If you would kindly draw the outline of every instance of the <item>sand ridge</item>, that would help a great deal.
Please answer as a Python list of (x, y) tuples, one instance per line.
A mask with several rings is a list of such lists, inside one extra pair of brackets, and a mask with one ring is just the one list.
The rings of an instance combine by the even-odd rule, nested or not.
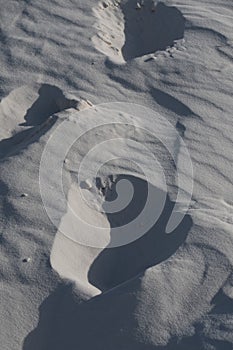
[[(157, 3), (150, 1), (93, 1), (58, 0), (34, 2), (13, 0), (2, 4), (0, 15), (1, 72), (0, 101), (0, 162), (0, 231), (1, 321), (0, 337), (2, 350), (83, 349), (167, 349), (232, 349), (232, 285), (232, 141), (232, 4), (230, 0), (176, 1), (171, 0)], [(77, 165), (84, 155), (107, 136), (123, 136), (144, 144), (156, 154), (165, 171), (169, 192), (166, 209), (155, 229), (126, 247), (97, 249), (83, 246), (61, 234), (48, 218), (41, 199), (39, 184), (39, 169), (42, 153), (52, 134), (65, 120), (71, 127), (79, 115), (79, 110), (112, 101), (130, 102), (148, 107), (166, 117), (186, 143), (192, 159), (194, 170), (194, 187), (191, 206), (175, 236), (164, 236), (164, 227), (176, 197), (176, 179), (174, 166), (165, 149), (147, 133), (128, 127), (108, 127), (90, 132), (73, 147), (68, 154), (63, 166), (64, 187), (67, 194), (77, 182)], [(131, 205), (138, 203), (138, 194), (143, 182), (140, 171), (126, 160), (108, 163), (100, 176), (102, 184), (110, 175), (134, 176), (137, 191)], [(67, 207), (61, 207), (53, 187), (56, 181), (50, 172), (47, 177), (52, 208), (65, 218)], [(122, 220), (122, 216), (108, 216), (103, 219), (109, 229)], [(60, 146), (51, 153), (51, 164), (59, 155), (59, 149), (72, 133), (61, 138)], [(174, 141), (178, 159), (181, 151), (179, 145)], [(102, 194), (110, 190), (107, 186), (101, 186)], [(116, 111), (108, 110), (109, 120)], [(86, 191), (90, 190), (88, 179)]]

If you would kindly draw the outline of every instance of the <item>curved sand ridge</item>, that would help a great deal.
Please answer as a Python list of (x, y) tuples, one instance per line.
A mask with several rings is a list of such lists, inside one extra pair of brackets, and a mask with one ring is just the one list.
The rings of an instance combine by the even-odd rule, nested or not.
[(24, 86), (13, 91), (0, 102), (0, 113), (3, 125), (1, 129), (0, 142), (0, 158), (4, 158), (15, 152), (20, 151), (29, 144), (39, 139), (44, 133), (50, 129), (55, 122), (57, 113), (74, 107), (77, 110), (82, 109), (88, 106), (88, 102), (69, 94), (64, 94), (61, 89), (55, 86), (47, 84), (36, 84), (29, 86)]
[[(125, 33), (126, 23), (122, 9), (107, 7), (100, 13), (96, 0), (74, 1), (53, 0), (36, 2), (11, 0), (2, 4), (0, 15), (1, 75), (0, 95), (2, 99), (0, 106), (2, 152), (0, 178), (0, 241), (1, 310), (2, 320), (0, 332), (1, 349), (14, 350), (112, 349), (143, 350), (232, 349), (232, 332), (233, 294), (232, 263), (232, 166), (233, 162), (232, 149), (232, 39), (232, 2), (228, 0), (166, 1), (166, 10), (175, 6), (186, 18), (185, 45), (176, 50), (176, 45), (162, 52), (158, 51), (154, 61), (154, 54), (136, 59), (129, 58), (139, 52), (129, 46), (137, 41), (137, 36), (128, 37), (127, 64), (117, 65), (105, 56), (119, 63), (126, 63), (122, 53), (126, 40)], [(39, 97), (40, 86), (34, 89), (29, 83), (37, 81), (49, 84), (70, 100), (80, 100), (65, 93), (72, 91), (97, 103), (109, 101), (129, 101), (147, 106), (161, 113), (174, 125), (182, 136), (191, 154), (194, 167), (194, 199), (188, 214), (192, 221), (187, 237), (174, 254), (155, 266), (150, 254), (146, 255), (146, 241), (141, 242), (144, 250), (139, 252), (137, 246), (130, 246), (131, 260), (125, 247), (114, 256), (121, 258), (118, 264), (106, 250), (93, 250), (62, 240), (56, 260), (64, 260), (65, 271), (59, 270), (63, 279), (52, 269), (49, 261), (53, 243), (55, 249), (60, 237), (47, 217), (40, 197), (38, 169), (42, 152), (53, 130), (65, 118), (72, 118), (73, 110), (59, 107), (47, 89), (37, 110), (33, 108), (28, 126), (25, 117)], [(117, 41), (108, 46), (102, 40), (93, 45), (92, 37), (99, 31), (108, 34), (118, 33)], [(92, 141), (100, 140), (97, 130), (79, 145), (77, 155), (83, 157)], [(156, 150), (161, 162), (168, 156), (149, 139), (147, 144)], [(70, 163), (66, 164), (67, 174), (75, 170), (76, 158), (70, 155)], [(172, 164), (164, 162), (171, 183), (174, 170)], [(136, 2), (132, 1), (132, 16), (142, 16), (142, 9), (135, 9)], [(127, 174), (127, 166), (123, 161), (120, 174)], [(49, 184), (54, 185), (54, 178), (48, 173)], [(134, 23), (129, 20), (129, 34)], [(92, 8), (99, 16), (97, 23)], [(60, 207), (54, 198), (53, 207)], [(113, 165), (108, 173), (115, 174)], [(114, 14), (115, 18), (110, 22), (108, 17)], [(93, 28), (98, 22), (102, 29)], [(124, 270), (124, 261), (130, 267)], [(67, 189), (72, 184), (67, 179)], [(119, 29), (115, 28), (119, 17)], [(29, 87), (19, 88), (27, 83)], [(111, 46), (118, 48), (118, 53)]]
[[(52, 128), (25, 147), (21, 147), (21, 153), (15, 152), (3, 162), (1, 180), (3, 184), (12, 184), (1, 191), (1, 198), (4, 202), (2, 216), (11, 222), (11, 227), (6, 221), (3, 227), (2, 250), (2, 258), (9, 260), (7, 267), (2, 273), (3, 278), (8, 287), (8, 291), (5, 295), (8, 301), (7, 310), (12, 310), (15, 306), (10, 294), (15, 295), (20, 302), (18, 307), (20, 311), (15, 317), (15, 324), (9, 324), (9, 329), (17, 329), (21, 321), (28, 332), (21, 331), (15, 334), (14, 339), (25, 333), (24, 350), (40, 349), (47, 346), (61, 350), (65, 347), (73, 349), (84, 344), (88, 349), (110, 347), (115, 350), (127, 345), (131, 349), (153, 348), (159, 346), (176, 346), (186, 349), (189, 343), (201, 344), (216, 341), (210, 331), (209, 326), (228, 342), (231, 334), (222, 334), (221, 323), (229, 327), (231, 322), (218, 312), (224, 312), (224, 307), (231, 308), (232, 288), (231, 268), (232, 264), (232, 232), (231, 228), (232, 204), (211, 198), (202, 204), (195, 203), (174, 236), (165, 236), (163, 230), (173, 204), (169, 197), (162, 218), (154, 228), (138, 241), (123, 247), (99, 250), (82, 246), (57, 233), (55, 238), (54, 228), (45, 216), (38, 189), (38, 167), (43, 149), (52, 132)], [(85, 155), (90, 147), (100, 140), (96, 129), (76, 146), (75, 150), (67, 155), (69, 162), (65, 164), (67, 174), (74, 175), (78, 157)], [(145, 183), (137, 177), (133, 177), (136, 193), (131, 205), (143, 205), (141, 193), (145, 194)], [(74, 120), (74, 108), (57, 114), (56, 124), (65, 118), (72, 124)], [(64, 278), (75, 282), (75, 286), (60, 281), (54, 274), (47, 261), (52, 250), (51, 260), (53, 267)], [(26, 312), (25, 304), (33, 316), (33, 328), (28, 318), (22, 320), (21, 314)], [(116, 218), (109, 216), (108, 221), (112, 226), (124, 220), (118, 213)], [(14, 171), (24, 163), (24, 171), (19, 173), (16, 181)], [(129, 135), (131, 130), (124, 129), (114, 130), (120, 135), (124, 132)], [(126, 171), (129, 164), (120, 162), (121, 167)], [(38, 324), (35, 311), (40, 303)], [(21, 198), (22, 190), (27, 191), (28, 197)], [(25, 263), (18, 261), (29, 257), (32, 258)], [(17, 294), (12, 289), (17, 280)], [(42, 296), (35, 297), (38, 287)], [(50, 183), (53, 184), (53, 177), (49, 174)], [(158, 154), (162, 155), (161, 148), (157, 148)], [(54, 111), (47, 109), (47, 116)], [(109, 135), (111, 129), (106, 129), (105, 133)], [(114, 169), (116, 165), (112, 164), (109, 169)], [(46, 101), (53, 104), (53, 98)], [(9, 256), (9, 250), (15, 253)], [(33, 162), (25, 161), (33, 158)], [(58, 156), (55, 149), (54, 157)], [(23, 118), (19, 117), (21, 125)], [(111, 196), (115, 196), (113, 189)]]

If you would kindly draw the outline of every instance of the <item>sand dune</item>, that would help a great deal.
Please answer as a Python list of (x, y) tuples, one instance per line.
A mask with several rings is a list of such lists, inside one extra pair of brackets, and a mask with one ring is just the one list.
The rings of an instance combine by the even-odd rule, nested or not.
[[(233, 259), (232, 142), (232, 4), (230, 0), (174, 1), (155, 2), (150, 0), (94, 1), (57, 0), (36, 2), (12, 0), (1, 4), (0, 19), (0, 82), (0, 162), (0, 236), (1, 318), (0, 337), (2, 350), (71, 350), (82, 349), (167, 350), (206, 349), (227, 350), (232, 348), (233, 279), (232, 274)], [(169, 221), (174, 214), (183, 218), (171, 233), (166, 232)], [(140, 215), (146, 206), (148, 195), (153, 201), (142, 221)], [(130, 228), (119, 232), (115, 229), (130, 224)], [(187, 149), (192, 163), (188, 163)]]

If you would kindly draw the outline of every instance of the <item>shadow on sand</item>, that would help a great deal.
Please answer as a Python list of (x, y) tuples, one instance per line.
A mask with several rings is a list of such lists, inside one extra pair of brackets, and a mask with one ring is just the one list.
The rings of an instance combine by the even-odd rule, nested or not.
[[(186, 214), (180, 226), (176, 228), (172, 234), (166, 234), (165, 231), (168, 220), (170, 218), (174, 205), (167, 194), (165, 204), (162, 213), (151, 229), (145, 233), (142, 237), (129, 244), (120, 246), (115, 248), (107, 248), (102, 251), (90, 267), (88, 277), (90, 283), (102, 291), (108, 290), (138, 275), (150, 267), (158, 264), (173, 255), (179, 247), (185, 240), (192, 225), (192, 219)], [(119, 180), (127, 180), (134, 186), (134, 194), (132, 199), (128, 206), (121, 211), (116, 213), (108, 213), (108, 220), (112, 228), (119, 226), (125, 225), (135, 219), (143, 209), (147, 201), (148, 189), (148, 185), (146, 181), (134, 176), (124, 175), (120, 175), (105, 196), (106, 200), (111, 202), (117, 198), (116, 186)], [(154, 200), (154, 207), (159, 204), (160, 199), (163, 198), (164, 192), (156, 187), (151, 186), (152, 197)]]
[[(123, 349), (134, 350), (142, 350), (165, 349), (165, 347), (156, 347), (141, 340), (136, 336), (137, 324), (135, 317), (135, 311), (138, 303), (137, 294), (141, 287), (141, 280), (146, 269), (162, 262), (174, 254), (186, 239), (193, 222), (188, 214), (170, 236), (165, 233), (165, 228), (175, 204), (167, 197), (163, 212), (159, 219), (146, 234), (132, 243), (120, 247), (102, 250), (99, 255), (92, 263), (89, 270), (89, 282), (102, 290), (102, 294), (85, 301), (77, 297), (78, 292), (74, 293), (71, 285), (61, 284), (40, 306), (39, 326), (26, 337), (23, 350), (75, 350), (79, 349), (92, 350), (108, 349), (115, 350)], [(128, 179), (134, 187), (134, 194), (131, 202), (122, 212), (109, 214), (108, 219), (112, 227), (129, 222), (138, 215), (145, 203), (147, 197), (148, 185), (146, 181), (133, 176), (120, 175), (109, 190), (105, 191), (106, 199), (111, 201), (116, 198), (116, 183), (121, 179)], [(155, 204), (162, 192), (154, 187), (153, 190)], [(166, 349), (173, 349), (168, 345)]]
[(66, 109), (71, 108), (76, 106), (77, 102), (74, 100), (67, 99), (64, 95), (61, 89), (55, 86), (47, 84), (43, 84), (38, 91), (39, 97), (27, 111), (26, 115), (24, 116), (25, 122), (20, 126), (31, 127), (18, 133), (7, 139), (0, 141), (0, 159), (15, 153), (19, 152), (23, 148), (36, 141), (43, 135), (53, 126), (57, 119), (57, 118), (54, 114)]
[(160, 1), (152, 11), (152, 2), (145, 1), (145, 5), (139, 10), (135, 10), (137, 1), (127, 1), (122, 5), (122, 9), (125, 19), (125, 43), (122, 49), (122, 55), (126, 61), (158, 51), (163, 50), (173, 45), (175, 40), (181, 39), (184, 37), (185, 23), (185, 19), (181, 12), (175, 7), (166, 6), (166, 5)]

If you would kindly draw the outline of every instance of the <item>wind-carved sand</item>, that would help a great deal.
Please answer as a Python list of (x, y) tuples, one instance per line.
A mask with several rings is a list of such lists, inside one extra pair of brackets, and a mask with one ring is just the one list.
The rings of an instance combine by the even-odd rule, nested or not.
[[(231, 0), (171, 0), (158, 4), (151, 1), (124, 1), (120, 2), (88, 0), (25, 1), (2, 1), (0, 15), (0, 99), (0, 162), (0, 278), (1, 350), (75, 350), (79, 349), (92, 350), (158, 350), (231, 350), (233, 345), (233, 261), (232, 257), (233, 245), (232, 224), (233, 172), (232, 91), (233, 37), (232, 4)], [(177, 197), (169, 192), (160, 227), (156, 225), (136, 242), (114, 249), (85, 247), (57, 231), (45, 212), (41, 198), (39, 184), (39, 169), (42, 152), (55, 129), (65, 120), (73, 124), (79, 116), (79, 110), (91, 107), (87, 99), (97, 104), (112, 101), (122, 101), (146, 106), (166, 117), (183, 138), (190, 152), (194, 169), (194, 186), (191, 206), (175, 236), (164, 236), (164, 224)], [(64, 161), (64, 181), (69, 198), (77, 204), (77, 163), (101, 138), (100, 130), (95, 130), (77, 145), (74, 154), (69, 153)], [(113, 128), (106, 129), (106, 135), (137, 137), (137, 141), (152, 148), (168, 176), (168, 184), (174, 182), (174, 165), (166, 153), (153, 138), (125, 127), (117, 131)], [(109, 165), (107, 174), (101, 175), (101, 181), (118, 170), (118, 177), (132, 178), (138, 190), (145, 187), (143, 180), (131, 165), (122, 159), (118, 164)], [(52, 171), (46, 174), (52, 209), (60, 211), (59, 202), (53, 189), (56, 182)], [(102, 223), (106, 225), (111, 239), (115, 222), (124, 222), (122, 216), (101, 215)], [(87, 214), (89, 221), (98, 219), (82, 203), (76, 209), (79, 214)], [(100, 186), (91, 184), (87, 178), (81, 191), (98, 190)], [(66, 206), (63, 211), (63, 228), (69, 229)], [(108, 186), (101, 189), (101, 199), (110, 194)], [(51, 154), (51, 163), (58, 155), (58, 147)], [(62, 141), (70, 138), (72, 127), (71, 132), (62, 136)], [(179, 142), (175, 142), (178, 158), (180, 149)], [(132, 201), (132, 205), (138, 203), (138, 197)]]
[[(147, 269), (167, 259), (174, 254), (179, 247), (185, 240), (192, 225), (192, 219), (187, 215), (179, 226), (174, 231), (172, 235), (166, 235), (165, 229), (173, 208), (174, 204), (170, 199), (168, 194), (162, 214), (157, 222), (154, 223), (153, 227), (140, 238), (129, 244), (124, 244), (115, 248), (110, 247), (114, 238), (111, 234), (111, 229), (115, 227), (126, 225), (136, 218), (144, 208), (147, 199), (148, 183), (141, 178), (128, 175), (109, 176), (105, 179), (97, 179), (96, 189), (104, 200), (103, 209), (105, 204), (110, 205), (116, 198), (118, 202), (123, 199), (118, 197), (116, 187), (118, 182), (124, 180), (130, 181), (133, 186), (133, 197), (130, 203), (116, 212), (105, 214), (101, 214), (100, 210), (90, 208), (80, 194), (80, 190), (73, 185), (69, 192), (68, 200), (70, 207), (62, 220), (54, 242), (51, 254), (51, 262), (52, 266), (61, 276), (75, 281), (83, 294), (90, 297), (100, 293), (105, 292), (126, 282), (142, 273)], [(92, 248), (81, 244), (85, 236), (89, 235), (88, 229), (92, 231), (90, 235), (95, 236), (97, 245), (101, 238), (98, 231), (95, 232), (95, 226), (105, 227), (109, 228), (109, 249), (107, 244), (103, 249)], [(72, 219), (73, 212), (69, 212), (70, 208), (83, 220), (92, 225), (89, 229), (87, 225), (80, 224), (76, 229), (76, 241), (63, 234), (70, 231), (69, 226), (73, 224)], [(155, 204), (161, 196), (161, 190), (155, 187), (150, 188)], [(141, 222), (141, 231), (145, 223)], [(138, 256), (137, 261), (132, 257)], [(102, 182), (106, 183), (103, 188)]]
[(33, 86), (26, 86), (16, 89), (0, 102), (0, 113), (3, 120), (3, 127), (1, 128), (0, 143), (0, 158), (6, 157), (13, 153), (26, 147), (32, 142), (37, 140), (52, 127), (56, 120), (56, 113), (70, 109), (82, 110), (83, 108), (90, 107), (90, 102), (74, 96), (70, 94), (64, 94), (61, 89), (55, 86), (47, 84), (36, 84)]
[[(231, 273), (232, 259), (232, 205), (218, 198), (207, 198), (202, 202), (193, 202), (192, 207), (176, 231), (171, 235), (166, 235), (164, 230), (174, 204), (168, 195), (163, 212), (158, 222), (142, 237), (136, 241), (122, 247), (97, 249), (83, 246), (60, 232), (55, 232), (53, 227), (45, 217), (38, 189), (38, 168), (41, 158), (41, 153), (53, 129), (49, 128), (46, 133), (42, 133), (30, 142), (20, 143), (6, 158), (3, 164), (1, 175), (2, 185), (0, 198), (4, 200), (4, 215), (17, 220), (17, 226), (13, 226), (13, 234), (9, 234), (9, 225), (3, 225), (2, 252), (3, 259), (9, 259), (9, 247), (14, 253), (7, 268), (3, 273), (4, 281), (8, 281), (7, 310), (14, 310), (15, 302), (10, 295), (14, 295), (20, 300), (19, 307), (20, 313), (15, 316), (15, 324), (10, 317), (6, 318), (9, 329), (19, 330), (14, 337), (14, 343), (24, 334), (22, 348), (25, 350), (49, 348), (58, 350), (73, 349), (85, 345), (88, 350), (97, 345), (97, 349), (108, 348), (117, 350), (126, 343), (129, 349), (141, 349), (146, 343), (150, 349), (174, 342), (185, 349), (191, 343), (199, 344), (204, 331), (205, 336), (203, 342), (213, 342), (214, 336), (209, 329), (214, 329), (229, 342), (230, 333), (222, 333), (222, 323), (229, 328), (231, 323), (221, 312), (232, 307), (232, 277)], [(54, 93), (39, 103), (44, 86), (39, 86), (31, 97), (30, 108), (26, 103), (22, 113), (18, 115), (19, 124), (29, 123), (30, 130), (34, 123), (38, 126), (55, 114), (57, 118), (55, 123), (65, 120), (72, 124), (79, 114), (78, 110), (91, 107), (89, 101), (79, 101), (55, 87), (45, 87), (46, 92), (53, 91), (59, 98), (54, 100)], [(124, 223), (138, 213), (142, 206), (147, 193), (147, 183), (140, 177), (125, 172), (115, 177), (116, 164), (107, 167), (114, 176), (101, 177), (95, 186), (101, 197), (112, 200), (116, 197), (115, 185), (121, 179), (128, 179), (134, 184), (135, 195), (129, 206), (123, 212), (101, 216), (102, 221), (109, 229), (109, 234), (111, 239), (111, 230), (115, 225)], [(77, 196), (76, 170), (77, 162), (101, 137), (95, 129), (76, 145), (73, 152), (68, 153), (65, 171), (71, 180), (68, 187), (69, 199), (74, 204), (78, 215), (83, 214), (91, 222), (96, 222), (94, 212), (86, 208)], [(169, 159), (149, 136), (123, 127), (118, 130), (110, 127), (104, 131), (105, 135), (135, 137), (140, 141), (148, 144), (169, 164)], [(188, 108), (178, 103), (176, 107), (181, 117), (187, 115), (190, 120), (192, 113)], [(119, 170), (127, 170), (132, 173), (133, 165), (121, 160), (118, 164)], [(34, 316), (32, 326), (29, 317), (22, 321), (22, 315), (29, 307)], [(13, 169), (20, 169), (22, 160), (24, 165), (23, 173), (18, 172), (20, 181), (15, 181)], [(88, 192), (93, 189), (87, 178), (85, 184), (80, 184), (83, 190)], [(176, 125), (180, 133), (186, 134), (187, 130), (181, 122)], [(67, 230), (70, 222), (65, 219), (67, 214), (65, 210), (62, 230)], [(38, 114), (34, 112), (35, 119), (28, 117), (29, 113), (36, 105)], [(51, 266), (62, 277), (62, 281), (54, 274), (48, 261), (50, 255)], [(20, 288), (16, 293), (11, 284), (15, 279)], [(56, 112), (59, 104), (69, 108), (65, 111)], [(52, 173), (48, 173), (48, 179), (52, 186), (55, 180)], [(4, 185), (10, 181), (13, 188), (12, 192)], [(34, 300), (38, 287), (42, 296)], [(33, 156), (36, 162), (25, 162)], [(26, 326), (27, 331), (21, 329), (21, 322)], [(7, 98), (3, 101), (7, 112)], [(173, 172), (173, 167), (169, 168), (167, 163), (167, 170)], [(53, 206), (58, 205), (52, 197)], [(64, 138), (69, 138), (70, 134), (64, 134)], [(154, 188), (155, 197), (159, 190)], [(26, 196), (22, 196), (26, 188)], [(54, 157), (58, 156), (55, 149)], [(39, 304), (39, 317), (37, 310)]]
[(185, 19), (180, 11), (175, 7), (166, 5), (162, 2), (154, 3), (150, 0), (142, 1), (134, 1), (125, 0), (121, 1), (113, 1), (99, 2), (97, 7), (93, 9), (97, 19), (96, 28), (98, 32), (92, 39), (96, 48), (113, 60), (119, 63), (123, 63), (127, 61), (173, 47), (176, 42), (184, 38), (185, 23)]

